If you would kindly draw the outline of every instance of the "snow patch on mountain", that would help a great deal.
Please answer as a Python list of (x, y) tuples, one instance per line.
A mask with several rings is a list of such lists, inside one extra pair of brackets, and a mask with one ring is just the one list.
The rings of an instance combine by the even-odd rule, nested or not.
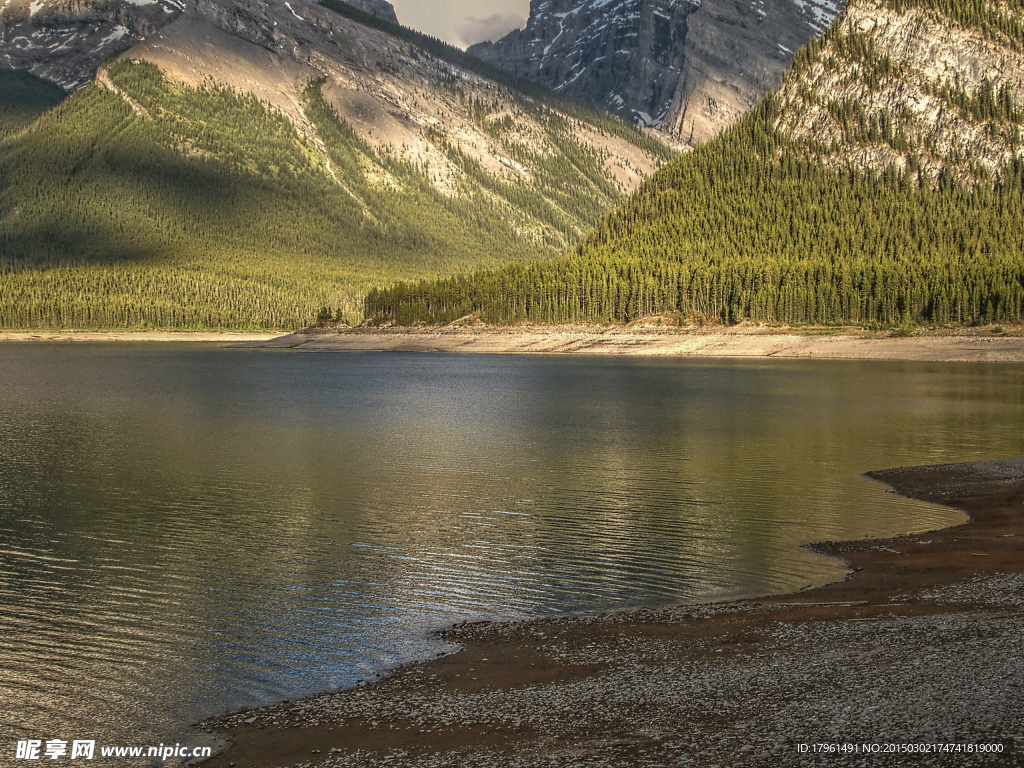
[(42, 0), (5, 0), (0, 15), (0, 67), (29, 71), (70, 91), (92, 81), (99, 63), (112, 54), (127, 48), (159, 30), (179, 16), (185, 6), (183, 0), (81, 0), (75, 3), (47, 3)]

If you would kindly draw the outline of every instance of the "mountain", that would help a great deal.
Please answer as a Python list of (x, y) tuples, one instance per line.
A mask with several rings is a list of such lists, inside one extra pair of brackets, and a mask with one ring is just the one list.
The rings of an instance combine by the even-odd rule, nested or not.
[(799, 51), (781, 86), (718, 138), (670, 162), (615, 211), (571, 255), (478, 273), (467, 279), (402, 285), (372, 292), (365, 304), (374, 321), (445, 321), (474, 313), (491, 322), (630, 322), (654, 314), (667, 323), (740, 322), (846, 324), (875, 327), (1024, 322), (1024, 44), (1024, 5), (986, 0), (855, 0), (826, 34)]
[[(4, 0), (0, 13), (0, 68), (26, 71), (71, 91), (93, 80), (97, 68), (103, 60), (147, 38), (174, 21), (188, 6), (189, 0)], [(398, 23), (393, 6), (385, 0), (347, 0), (355, 8), (389, 22)]]
[[(0, 168), (0, 327), (300, 327), (327, 309), (333, 316), (360, 317), (362, 296), (374, 286), (552, 255), (573, 244), (671, 154), (665, 145), (588, 105), (572, 103), (532, 84), (521, 84), (452, 48), (392, 23), (382, 3), (376, 16), (335, 0), (317, 4), (301, 0), (190, 0), (184, 7), (138, 6), (161, 26), (125, 32), (122, 39), (146, 37), (100, 66), (93, 83), (79, 88), (57, 106), (53, 89), (27, 74), (0, 74), (0, 89), (13, 96), (0, 103)], [(112, 21), (89, 9), (79, 57), (33, 53), (33, 71), (69, 87), (79, 82), (87, 48)], [(32, 51), (16, 25), (43, 23), (49, 12), (46, 5), (5, 30), (4, 57)], [(132, 8), (103, 6), (126, 30)]]
[(348, 4), (361, 11), (384, 21), (395, 24), (399, 23), (394, 7), (391, 3), (386, 0), (344, 0)]
[(707, 141), (736, 120), (779, 83), (796, 50), (826, 29), (842, 7), (837, 0), (590, 0), (532, 0), (526, 29), (514, 31), (495, 43), (487, 42), (470, 47), (468, 52), (518, 75), (544, 84), (565, 95), (591, 102), (641, 125), (661, 128), (677, 141), (693, 145)]

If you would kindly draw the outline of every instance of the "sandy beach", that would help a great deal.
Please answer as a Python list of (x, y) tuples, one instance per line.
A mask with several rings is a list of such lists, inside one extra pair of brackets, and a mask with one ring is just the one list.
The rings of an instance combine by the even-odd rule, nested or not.
[(512, 624), (476, 624), (452, 628), (443, 635), (464, 650), (429, 662), (409, 665), (359, 687), (218, 718), (198, 726), (226, 737), (230, 748), (203, 764), (210, 767), (349, 766), (586, 766), (1021, 765), (1024, 755), (1013, 752), (1013, 743), (1024, 744), (1024, 661), (1020, 653), (1024, 598), (1024, 458), (1010, 461), (890, 470), (871, 475), (907, 497), (954, 506), (969, 515), (969, 523), (940, 531), (881, 540), (822, 543), (811, 548), (845, 559), (852, 573), (845, 581), (789, 595), (583, 618), (564, 617)]
[(968, 329), (957, 332), (920, 332), (908, 337), (898, 337), (886, 332), (832, 331), (798, 332), (752, 326), (689, 328), (570, 326), (533, 326), (499, 327), (454, 325), (430, 328), (313, 328), (252, 345), (267, 348), (288, 348), (312, 351), (360, 352), (429, 352), (495, 354), (578, 354), (659, 357), (728, 357), (963, 362), (1024, 362), (1024, 337), (1015, 330), (996, 335), (987, 329)]

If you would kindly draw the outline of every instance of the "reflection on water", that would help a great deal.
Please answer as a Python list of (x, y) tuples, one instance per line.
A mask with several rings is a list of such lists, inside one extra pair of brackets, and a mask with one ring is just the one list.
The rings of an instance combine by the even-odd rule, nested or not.
[(1023, 454), (1024, 370), (1019, 366), (769, 362), (708, 362), (418, 355), (316, 355), (177, 346), (4, 346), (0, 352), (0, 725), (9, 740), (21, 738), (94, 738), (124, 745), (168, 741), (190, 720), (228, 708), (350, 683), (373, 670), (430, 651), (424, 630), (467, 617), (517, 617), (778, 592), (842, 576), (837, 563), (797, 547), (802, 542), (926, 529), (958, 520), (954, 512), (900, 499), (859, 475), (867, 470), (901, 465), (1007, 457)]

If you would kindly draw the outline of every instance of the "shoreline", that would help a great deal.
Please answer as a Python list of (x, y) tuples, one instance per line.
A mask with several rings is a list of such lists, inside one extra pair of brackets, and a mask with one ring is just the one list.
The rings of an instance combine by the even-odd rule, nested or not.
[(390, 327), (386, 328), (310, 327), (297, 332), (83, 331), (0, 331), (0, 343), (141, 342), (218, 343), (240, 348), (352, 353), (397, 352), (517, 355), (580, 355), (657, 358), (720, 358), (889, 361), (894, 362), (959, 362), (1024, 363), (1024, 327), (993, 334), (991, 328), (923, 329), (910, 336), (895, 336), (890, 332), (827, 328), (793, 329), (742, 324), (737, 326), (672, 327), (652, 325), (610, 326), (582, 325), (538, 326), (451, 325), (436, 327)]
[(803, 331), (752, 326), (685, 328), (610, 326), (531, 326), (503, 327), (453, 325), (429, 328), (311, 328), (244, 347), (326, 352), (417, 352), (487, 354), (573, 354), (648, 357), (720, 357), (943, 362), (1024, 362), (1024, 335), (985, 333), (984, 329), (962, 329), (956, 332), (926, 331), (907, 337), (895, 337), (888, 333), (832, 329), (810, 329)]
[[(967, 523), (939, 530), (884, 539), (815, 543), (809, 548), (844, 560), (853, 570), (846, 580), (779, 596), (587, 617), (554, 617), (507, 624), (475, 623), (453, 627), (439, 636), (463, 648), (453, 655), (400, 667), (375, 683), (212, 719), (199, 726), (224, 737), (231, 746), (201, 765), (276, 768), (287, 766), (527, 766), (572, 763), (582, 765), (816, 765), (842, 758), (798, 752), (799, 743), (1024, 742), (1024, 661), (1019, 659), (1019, 628), (1024, 617), (1024, 458), (1010, 461), (887, 470), (868, 474), (906, 497), (947, 505), (968, 513)], [(1015, 765), (1019, 756), (965, 753), (943, 756), (956, 765)], [(871, 755), (871, 765), (905, 765), (907, 755)]]
[(85, 343), (110, 342), (189, 342), (193, 343), (224, 342), (233, 344), (242, 343), (262, 343), (271, 341), (282, 336), (284, 332), (249, 332), (229, 331), (217, 332), (167, 331), (130, 331), (0, 331), (0, 343), (46, 343), (69, 342)]

